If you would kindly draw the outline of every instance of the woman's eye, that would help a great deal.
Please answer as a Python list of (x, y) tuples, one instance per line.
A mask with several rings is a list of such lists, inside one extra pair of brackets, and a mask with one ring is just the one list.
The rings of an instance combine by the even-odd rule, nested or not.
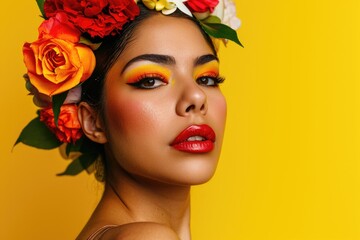
[(217, 86), (221, 83), (224, 82), (225, 79), (221, 77), (203, 76), (204, 77), (199, 77), (196, 81), (199, 85), (210, 86)]
[(145, 89), (152, 89), (156, 88), (160, 86), (166, 85), (167, 83), (163, 80), (159, 78), (153, 77), (145, 77), (138, 81), (133, 83), (128, 83), (128, 84), (138, 88)]

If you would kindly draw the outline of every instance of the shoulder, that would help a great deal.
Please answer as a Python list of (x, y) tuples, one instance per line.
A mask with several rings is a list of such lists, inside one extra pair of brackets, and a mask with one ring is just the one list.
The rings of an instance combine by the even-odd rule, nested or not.
[(180, 240), (174, 230), (167, 226), (158, 223), (150, 222), (137, 222), (133, 223), (129, 223), (111, 229), (104, 234), (101, 239), (104, 240), (125, 240), (129, 239), (134, 240), (145, 240), (149, 239), (154, 240), (152, 239), (163, 240)]

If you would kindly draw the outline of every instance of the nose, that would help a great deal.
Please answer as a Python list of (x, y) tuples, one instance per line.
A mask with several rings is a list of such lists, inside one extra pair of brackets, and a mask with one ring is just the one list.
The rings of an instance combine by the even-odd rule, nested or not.
[(191, 84), (186, 84), (183, 88), (176, 107), (176, 111), (178, 115), (183, 116), (187, 116), (193, 114), (197, 114), (206, 115), (208, 107), (207, 100), (207, 96), (203, 89), (193, 80), (192, 80)]

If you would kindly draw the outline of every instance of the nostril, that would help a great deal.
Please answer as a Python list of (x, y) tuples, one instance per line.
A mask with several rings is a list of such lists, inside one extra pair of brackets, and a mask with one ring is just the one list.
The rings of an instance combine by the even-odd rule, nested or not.
[(200, 111), (203, 111), (205, 108), (205, 104), (203, 104), (200, 109)]
[(195, 105), (191, 105), (186, 108), (186, 112), (190, 112), (191, 110), (195, 109)]

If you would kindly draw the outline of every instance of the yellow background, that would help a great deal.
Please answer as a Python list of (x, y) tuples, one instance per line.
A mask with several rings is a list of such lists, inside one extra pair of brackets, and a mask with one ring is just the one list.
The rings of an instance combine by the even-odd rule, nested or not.
[[(283, 0), (261, 1), (237, 0), (238, 14), (243, 23), (239, 35), (246, 48), (240, 48), (231, 43), (228, 48), (221, 48), (222, 72), (228, 79), (222, 87), (228, 100), (229, 112), (223, 152), (217, 173), (210, 183), (193, 188), (192, 223), (193, 239), (290, 240), (349, 240), (360, 239), (360, 65), (360, 0), (333, 1), (327, 0), (311, 0), (293, 1)], [(57, 151), (40, 151), (19, 144), (11, 153), (12, 146), (22, 128), (34, 117), (36, 110), (26, 92), (22, 75), (25, 71), (22, 61), (21, 47), (24, 41), (35, 41), (37, 27), (41, 21), (35, 0), (2, 1), (0, 59), (1, 88), (0, 101), (1, 110), (0, 131), (1, 172), (0, 177), (0, 239), (73, 239), (85, 223), (101, 194), (101, 188), (92, 177), (83, 174), (77, 177), (56, 177), (55, 174), (62, 171), (68, 163), (60, 158)]]

